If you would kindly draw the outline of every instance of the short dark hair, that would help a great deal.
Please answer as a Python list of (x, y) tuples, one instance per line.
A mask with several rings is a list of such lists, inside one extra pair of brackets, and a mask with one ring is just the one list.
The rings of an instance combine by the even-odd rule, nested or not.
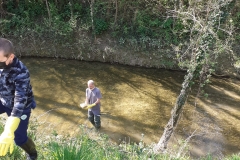
[(4, 56), (8, 57), (8, 55), (9, 57), (11, 53), (14, 53), (14, 49), (13, 45), (11, 41), (4, 38), (0, 38), (0, 51), (4, 51)]

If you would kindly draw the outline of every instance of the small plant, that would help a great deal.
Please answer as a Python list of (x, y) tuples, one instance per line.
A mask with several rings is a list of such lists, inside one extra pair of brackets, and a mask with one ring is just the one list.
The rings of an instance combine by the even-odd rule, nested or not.
[(52, 135), (56, 137), (57, 135), (58, 137), (58, 134), (56, 130), (53, 130), (52, 133)]

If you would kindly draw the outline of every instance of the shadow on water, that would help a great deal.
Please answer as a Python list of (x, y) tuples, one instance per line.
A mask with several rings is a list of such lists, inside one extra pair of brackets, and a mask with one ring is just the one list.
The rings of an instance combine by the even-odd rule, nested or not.
[[(240, 148), (239, 143), (238, 137), (240, 136), (240, 127), (239, 123), (240, 109), (238, 105), (240, 98), (240, 92), (239, 81), (228, 79), (212, 79), (212, 83), (204, 89), (209, 94), (208, 98), (201, 98), (196, 101), (197, 103), (196, 107), (193, 111), (192, 107), (194, 102), (190, 102), (191, 105), (185, 108), (186, 111), (183, 122), (187, 119), (191, 123), (189, 128), (193, 130), (198, 129), (198, 135), (194, 136), (191, 142), (191, 147), (196, 149), (191, 149), (191, 156), (196, 157), (199, 155), (205, 155), (208, 153), (215, 155), (216, 158), (221, 159), (226, 155), (233, 153), (239, 153)], [(187, 118), (186, 115), (193, 115)]]
[[(113, 65), (95, 62), (86, 62), (71, 60), (39, 59), (33, 58), (25, 58), (21, 60), (26, 64), (30, 71), (33, 88), (38, 106), (33, 112), (33, 116), (37, 118), (42, 123), (40, 132), (43, 134), (48, 134), (54, 131), (60, 134), (76, 135), (79, 131), (79, 125), (83, 124), (89, 127), (92, 127), (87, 119), (87, 111), (79, 108), (78, 105), (85, 101), (85, 90), (87, 86), (87, 80), (92, 79), (96, 82), (96, 86), (101, 90), (103, 96), (102, 103), (102, 128), (100, 132), (107, 134), (114, 142), (119, 143), (123, 140), (127, 140), (133, 142), (139, 142), (144, 134), (144, 142), (148, 144), (158, 142), (159, 139), (170, 116), (172, 108), (180, 91), (184, 76), (183, 72), (170, 71), (118, 65)], [(197, 131), (190, 144), (190, 155), (194, 157), (204, 156), (210, 153), (220, 157), (227, 154), (236, 153), (240, 150), (239, 142), (240, 128), (240, 110), (239, 106), (240, 96), (240, 91), (239, 82), (232, 82), (229, 80), (213, 79), (212, 83), (206, 90), (209, 95), (207, 99), (203, 98), (199, 99), (196, 108), (194, 99), (195, 91), (189, 97), (182, 114), (181, 119), (172, 139), (171, 143), (178, 144), (180, 140), (185, 139), (196, 130)]]

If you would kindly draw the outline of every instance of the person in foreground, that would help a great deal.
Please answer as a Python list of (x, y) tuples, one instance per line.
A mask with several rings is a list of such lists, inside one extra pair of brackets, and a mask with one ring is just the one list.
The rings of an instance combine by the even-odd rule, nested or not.
[(101, 128), (100, 111), (100, 107), (101, 105), (100, 100), (102, 97), (100, 90), (97, 87), (96, 88), (93, 80), (89, 80), (88, 83), (88, 88), (86, 90), (86, 97), (85, 104), (91, 104), (88, 106), (90, 106), (88, 110), (88, 118), (90, 122), (94, 125), (96, 129), (100, 129)]
[(31, 109), (35, 109), (36, 105), (30, 82), (30, 77), (29, 72), (25, 65), (14, 55), (14, 48), (12, 42), (4, 38), (0, 38), (0, 114), (5, 113), (9, 116), (8, 117), (3, 132), (0, 137), (0, 156), (5, 156), (9, 150), (11, 155), (13, 151), (14, 145), (15, 140), (16, 145), (21, 147), (26, 153), (27, 160), (37, 160), (37, 153), (35, 145), (31, 138), (27, 137), (27, 132), (29, 120), (31, 113)]

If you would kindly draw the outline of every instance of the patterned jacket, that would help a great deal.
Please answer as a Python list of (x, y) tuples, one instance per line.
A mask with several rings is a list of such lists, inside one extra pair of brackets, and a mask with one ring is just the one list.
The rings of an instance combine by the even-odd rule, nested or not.
[(11, 109), (12, 109), (11, 116), (20, 117), (22, 116), (23, 110), (30, 110), (35, 108), (36, 106), (32, 90), (32, 87), (30, 83), (30, 77), (29, 72), (25, 65), (17, 58), (15, 57), (13, 60), (12, 64), (10, 64), (8, 68), (2, 70), (2, 71), (0, 75), (0, 100), (3, 106), (7, 107)]

